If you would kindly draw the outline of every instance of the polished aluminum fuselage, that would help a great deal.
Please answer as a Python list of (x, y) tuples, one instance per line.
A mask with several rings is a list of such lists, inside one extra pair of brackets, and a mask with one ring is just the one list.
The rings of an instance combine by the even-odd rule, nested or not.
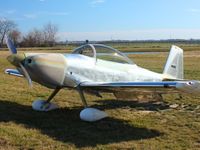
[[(92, 58), (82, 55), (72, 54), (68, 54), (70, 55), (65, 55), (67, 63), (67, 67), (65, 72), (66, 76), (65, 78), (68, 80), (75, 81), (74, 87), (75, 86), (82, 82), (121, 82), (140, 81), (162, 81), (163, 77), (163, 75), (142, 68), (137, 66), (136, 64), (125, 64), (108, 61), (97, 59)], [(68, 82), (64, 83), (68, 85)], [(68, 86), (72, 86), (74, 85), (70, 85)]]
[(81, 83), (86, 82), (116, 82), (151, 81), (163, 81), (163, 74), (156, 73), (140, 67), (135, 64), (126, 64), (109, 61), (97, 59), (79, 54), (61, 54), (55, 53), (39, 54), (25, 53), (26, 57), (31, 59), (31, 63), (26, 65), (26, 68), (30, 75), (32, 80), (50, 88), (63, 87), (75, 87)]
[(100, 82), (130, 82), (136, 81), (134, 82), (143, 81), (163, 81), (163, 74), (156, 73), (140, 67), (135, 64), (126, 64), (109, 61), (104, 60), (86, 56), (79, 54), (59, 54), (55, 53), (41, 54), (36, 54), (26, 53), (26, 57), (31, 59), (31, 63), (25, 65), (27, 70), (31, 76), (32, 80), (50, 88), (65, 87), (75, 87), (81, 83), (86, 82), (93, 82), (91, 83)]

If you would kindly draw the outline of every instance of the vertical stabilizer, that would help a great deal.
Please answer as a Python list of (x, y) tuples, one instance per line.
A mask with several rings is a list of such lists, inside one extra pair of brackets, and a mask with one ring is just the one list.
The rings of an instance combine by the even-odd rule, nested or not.
[(183, 65), (183, 50), (180, 48), (174, 45), (171, 48), (167, 61), (165, 65), (163, 73), (165, 77), (165, 78), (170, 79), (182, 79), (184, 78)]

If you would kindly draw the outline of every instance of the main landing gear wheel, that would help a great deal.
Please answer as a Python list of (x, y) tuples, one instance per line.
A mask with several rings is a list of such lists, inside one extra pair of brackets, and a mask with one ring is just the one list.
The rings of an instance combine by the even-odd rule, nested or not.
[(52, 103), (48, 102), (45, 100), (37, 100), (32, 103), (32, 108), (37, 111), (46, 111), (44, 112), (54, 110), (59, 108), (57, 104)]
[(93, 108), (87, 108), (83, 109), (80, 113), (80, 119), (84, 121), (93, 122), (98, 121), (104, 118), (108, 117), (107, 113), (106, 113), (103, 111)]
[(58, 105), (55, 104), (50, 102), (53, 98), (60, 90), (60, 88), (58, 88), (54, 90), (52, 94), (51, 94), (47, 100), (37, 100), (32, 103), (32, 108), (37, 111), (46, 111), (44, 112), (54, 110), (59, 108)]
[(77, 89), (81, 98), (82, 101), (85, 108), (86, 109), (83, 109), (80, 113), (80, 119), (84, 121), (93, 122), (98, 121), (104, 118), (108, 117), (108, 115), (103, 111), (99, 110), (95, 108), (88, 108), (88, 107), (84, 94), (82, 89), (78, 86)]

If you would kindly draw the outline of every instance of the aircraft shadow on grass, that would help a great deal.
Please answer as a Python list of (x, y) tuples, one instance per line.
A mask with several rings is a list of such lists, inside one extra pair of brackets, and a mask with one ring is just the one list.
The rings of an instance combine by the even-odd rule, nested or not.
[[(134, 125), (130, 125), (127, 121), (111, 118), (107, 118), (103, 120), (94, 123), (90, 123), (86, 122), (80, 120), (79, 114), (83, 107), (70, 108), (70, 109), (66, 108), (62, 108), (48, 113), (43, 112), (39, 112), (33, 111), (31, 106), (27, 106), (23, 105), (13, 102), (0, 100), (0, 122), (7, 122), (12, 121), (16, 123), (23, 124), (28, 128), (32, 128), (40, 130), (43, 134), (47, 135), (52, 138), (65, 143), (69, 143), (73, 144), (77, 147), (81, 148), (82, 147), (93, 147), (100, 144), (105, 145), (103, 144), (115, 143), (134, 140), (148, 139), (160, 136), (163, 134), (156, 130), (146, 128), (134, 127)], [(103, 103), (108, 103), (107, 107), (98, 105), (102, 109), (107, 108), (105, 109), (113, 108), (113, 103), (111, 105), (112, 99), (107, 101), (100, 101)], [(130, 104), (127, 102), (118, 102), (114, 107), (127, 106)], [(134, 108), (134, 104), (130, 106)], [(136, 106), (139, 106), (139, 102)]]
[(94, 102), (101, 104), (100, 105), (96, 105), (92, 107), (98, 108), (99, 107), (101, 109), (109, 109), (124, 108), (122, 107), (127, 108), (133, 108), (137, 110), (141, 110), (154, 111), (165, 110), (170, 108), (168, 103), (164, 102), (156, 101), (146, 101), (140, 102), (136, 100), (135, 101), (131, 100), (125, 101), (127, 100), (117, 100), (110, 99), (106, 100), (99, 100)]

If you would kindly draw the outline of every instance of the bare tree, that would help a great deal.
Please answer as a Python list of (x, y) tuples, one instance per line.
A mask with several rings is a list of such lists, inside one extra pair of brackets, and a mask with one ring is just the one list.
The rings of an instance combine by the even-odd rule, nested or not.
[(39, 46), (43, 45), (44, 41), (44, 39), (43, 34), (41, 30), (34, 28), (36, 29), (32, 29), (34, 30), (29, 33), (32, 37), (33, 41), (34, 39), (35, 46)]
[(44, 41), (47, 46), (53, 46), (55, 44), (56, 40), (56, 35), (58, 31), (58, 28), (55, 24), (49, 23), (45, 25), (43, 29), (44, 37)]
[(19, 30), (15, 29), (11, 31), (10, 30), (9, 36), (13, 41), (16, 46), (20, 41), (21, 39), (21, 32)]
[(40, 30), (35, 28), (36, 29), (31, 30), (26, 36), (24, 36), (21, 44), (24, 46), (32, 46), (30, 47), (43, 46), (44, 44), (44, 40), (43, 31)]
[(46, 46), (54, 46), (56, 41), (56, 35), (58, 30), (57, 26), (51, 23), (46, 24), (42, 29), (40, 29), (35, 28), (29, 32), (24, 36), (22, 40), (21, 45), (27, 47)]
[(4, 46), (3, 45), (4, 38), (6, 34), (7, 34), (11, 31), (16, 27), (16, 25), (12, 20), (4, 19), (0, 19), (0, 47)]
[(23, 36), (23, 38), (21, 44), (23, 47), (30, 47), (34, 46), (33, 40), (34, 42), (33, 38), (29, 32), (27, 35)]

